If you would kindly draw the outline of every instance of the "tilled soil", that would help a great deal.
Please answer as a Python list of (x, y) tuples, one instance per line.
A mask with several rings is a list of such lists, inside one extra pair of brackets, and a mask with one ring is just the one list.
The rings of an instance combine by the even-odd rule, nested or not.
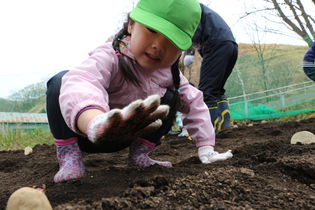
[(218, 134), (215, 149), (221, 153), (231, 149), (234, 155), (230, 160), (209, 164), (201, 164), (198, 158), (195, 144), (185, 137), (177, 137), (177, 135), (167, 135), (160, 146), (151, 153), (150, 157), (159, 160), (167, 160), (173, 163), (173, 168), (166, 168), (156, 165), (147, 168), (127, 167), (126, 162), (128, 150), (107, 154), (93, 154), (83, 153), (84, 161), (87, 171), (84, 178), (62, 183), (53, 183), (53, 177), (58, 170), (55, 145), (36, 145), (32, 154), (25, 156), (23, 151), (0, 151), (0, 209), (4, 209), (9, 196), (19, 187), (47, 185), (47, 197), (55, 210), (68, 209), (181, 209), (189, 210), (194, 209), (315, 209), (315, 144), (305, 145), (291, 145), (290, 140), (293, 134), (298, 131), (309, 131), (315, 134), (315, 118), (298, 122), (270, 122), (263, 124), (256, 122), (252, 128), (244, 125), (227, 134)]

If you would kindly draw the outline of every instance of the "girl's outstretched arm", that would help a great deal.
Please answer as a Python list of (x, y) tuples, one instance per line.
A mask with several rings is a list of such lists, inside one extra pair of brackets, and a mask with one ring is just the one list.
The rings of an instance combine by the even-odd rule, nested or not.
[(102, 112), (101, 110), (92, 108), (82, 112), (78, 117), (76, 125), (80, 132), (86, 135), (91, 142), (98, 144), (102, 144), (109, 141), (116, 142), (130, 142), (139, 136), (157, 129), (162, 125), (162, 119), (166, 118), (169, 113), (169, 106), (165, 105), (160, 105), (160, 99), (159, 95), (152, 95), (143, 100), (139, 99), (131, 103), (123, 109), (113, 109), (107, 112)]

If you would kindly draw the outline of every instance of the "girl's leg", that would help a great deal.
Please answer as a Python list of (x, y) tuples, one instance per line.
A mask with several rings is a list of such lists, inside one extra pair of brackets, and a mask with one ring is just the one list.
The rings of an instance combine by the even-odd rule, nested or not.
[(80, 136), (74, 132), (69, 128), (65, 122), (60, 110), (59, 99), (61, 83), (63, 75), (69, 71), (62, 71), (54, 76), (47, 82), (46, 103), (47, 114), (49, 123), (50, 129), (55, 139), (56, 144), (57, 148), (57, 156), (60, 168), (54, 179), (55, 182), (60, 182), (77, 178), (83, 177), (85, 170), (81, 150), (85, 152), (94, 153), (107, 153), (112, 152), (119, 151), (130, 146), (130, 142), (119, 144), (113, 144), (112, 142), (102, 145), (97, 145), (90, 142), (86, 137)]
[(119, 151), (123, 149), (128, 147), (131, 143), (114, 144), (110, 142), (106, 144), (102, 145), (97, 145), (90, 142), (85, 136), (80, 136), (74, 132), (69, 128), (65, 122), (60, 110), (59, 99), (62, 76), (69, 71), (62, 71), (50, 79), (47, 84), (47, 90), (46, 95), (47, 95), (46, 99), (47, 113), (50, 129), (55, 139), (57, 145), (64, 145), (71, 144), (77, 142), (81, 150), (85, 152), (92, 153), (107, 153)]
[[(130, 148), (127, 165), (130, 166), (134, 166), (147, 167), (151, 165), (157, 164), (168, 167), (172, 167), (172, 166), (171, 162), (165, 161), (157, 161), (152, 159), (148, 157), (148, 155), (157, 145), (161, 144), (160, 140), (162, 136), (167, 134), (171, 128), (173, 121), (165, 120), (164, 120), (162, 125), (160, 128), (153, 132), (149, 134), (141, 136), (131, 143)], [(173, 92), (169, 90), (168, 89), (163, 98), (161, 98), (161, 104), (169, 104), (173, 96)]]
[(62, 116), (59, 104), (59, 99), (62, 76), (68, 72), (67, 70), (59, 73), (54, 76), (47, 82), (46, 103), (46, 107), (48, 120), (51, 132), (56, 139), (65, 139), (72, 138), (77, 136), (77, 134), (70, 129), (66, 124)]
[(85, 168), (82, 157), (82, 154), (77, 142), (77, 138), (75, 143), (63, 145), (58, 145), (57, 141), (56, 140), (57, 150), (57, 157), (59, 165), (59, 170), (56, 175), (55, 173), (54, 179), (54, 183), (55, 181), (56, 183), (66, 181), (83, 177), (85, 172)]
[(61, 82), (62, 76), (68, 71), (62, 71), (53, 77), (47, 82), (46, 103), (47, 114), (49, 123), (50, 129), (55, 139), (56, 144), (57, 148), (57, 157), (59, 164), (60, 168), (54, 179), (55, 182), (60, 182), (77, 178), (83, 177), (85, 170), (84, 164), (82, 158), (82, 154), (80, 149), (78, 145), (78, 135), (71, 130), (66, 124), (62, 116), (60, 109), (59, 102), (59, 98)]
[(154, 160), (148, 157), (148, 154), (153, 151), (156, 145), (157, 144), (152, 143), (145, 139), (139, 138), (136, 139), (136, 140), (131, 143), (129, 153), (127, 165), (130, 166), (148, 167), (148, 166), (156, 164), (161, 165), (167, 167), (172, 167), (172, 166), (171, 162), (167, 161), (160, 161)]
[[(171, 128), (173, 124), (173, 121), (171, 120), (166, 119), (161, 122), (163, 122), (161, 127), (155, 131), (145, 135), (142, 135), (141, 138), (145, 139), (157, 145), (160, 145), (161, 143), (160, 141), (161, 137), (167, 134)], [(161, 99), (161, 104), (168, 105), (169, 106), (173, 96), (173, 92), (170, 90), (168, 88), (165, 94)], [(170, 107), (170, 113), (173, 108), (174, 107)]]

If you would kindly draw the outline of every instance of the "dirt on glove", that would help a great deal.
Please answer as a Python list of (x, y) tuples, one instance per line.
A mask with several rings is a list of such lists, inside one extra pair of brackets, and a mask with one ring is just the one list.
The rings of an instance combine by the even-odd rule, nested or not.
[(54, 210), (77, 209), (204, 209), (315, 209), (315, 144), (305, 145), (299, 144), (291, 145), (290, 140), (294, 133), (300, 131), (309, 131), (315, 134), (315, 118), (302, 121), (281, 122), (271, 121), (265, 124), (254, 122), (252, 127), (241, 125), (230, 133), (217, 135), (215, 151), (224, 152), (231, 148), (234, 155), (232, 159), (207, 165), (201, 164), (197, 156), (197, 150), (194, 143), (185, 137), (177, 137), (177, 135), (167, 135), (160, 146), (156, 148), (150, 157), (159, 160), (167, 160), (173, 163), (173, 168), (167, 168), (156, 165), (146, 168), (126, 167), (128, 149), (116, 153), (104, 154), (91, 154), (83, 153), (84, 162), (86, 166), (86, 175), (81, 179), (60, 183), (54, 183), (53, 178), (59, 167), (57, 162), (55, 145), (38, 145), (33, 148), (33, 153), (25, 156), (23, 150), (15, 151), (0, 151), (0, 158), (0, 209), (4, 209), (8, 199), (13, 192), (21, 187), (46, 184), (47, 188), (46, 194)]

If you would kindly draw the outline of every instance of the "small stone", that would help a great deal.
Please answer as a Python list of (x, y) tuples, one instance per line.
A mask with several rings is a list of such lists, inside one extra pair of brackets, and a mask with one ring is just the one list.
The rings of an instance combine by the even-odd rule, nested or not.
[(33, 153), (33, 149), (32, 148), (28, 146), (28, 148), (27, 146), (24, 150), (24, 154), (26, 155), (30, 155), (29, 154)]

